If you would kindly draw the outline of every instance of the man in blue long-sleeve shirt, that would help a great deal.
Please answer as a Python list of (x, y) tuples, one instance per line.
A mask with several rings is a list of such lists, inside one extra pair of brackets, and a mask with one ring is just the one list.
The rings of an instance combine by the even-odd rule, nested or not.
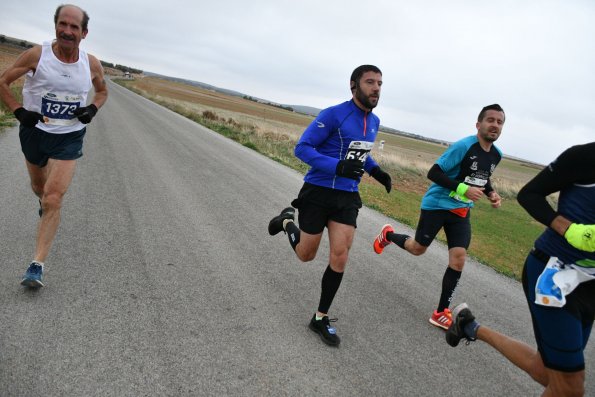
[[(362, 65), (355, 69), (351, 75), (350, 84), (353, 96), (351, 100), (323, 110), (304, 132), (295, 148), (295, 155), (311, 167), (304, 179), (304, 184), (296, 199), (268, 224), (269, 234), (275, 235), (282, 231), (288, 234), (290, 244), (301, 261), (310, 261), (315, 258), (325, 226), (328, 230), (330, 246), (329, 264), (322, 278), (322, 290), (318, 309), (310, 321), (310, 329), (318, 334), (325, 343), (331, 346), (339, 346), (340, 340), (327, 315), (329, 308), (340, 285), (355, 232), (357, 215), (362, 205), (358, 190), (358, 186), (364, 171), (384, 185), (388, 194), (392, 186), (391, 177), (383, 171), (370, 155), (380, 124), (379, 119), (371, 110), (378, 105), (382, 82), (382, 73), (375, 65)], [(294, 222), (295, 208), (299, 210), (299, 228)]]

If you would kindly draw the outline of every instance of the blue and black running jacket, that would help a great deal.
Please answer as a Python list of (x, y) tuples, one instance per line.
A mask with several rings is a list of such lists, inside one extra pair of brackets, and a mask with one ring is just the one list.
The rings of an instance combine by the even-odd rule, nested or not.
[(300, 138), (294, 150), (295, 155), (311, 167), (305, 176), (304, 181), (311, 184), (346, 191), (357, 192), (360, 180), (355, 180), (335, 175), (336, 168), (339, 161), (344, 159), (362, 161), (364, 169), (368, 173), (378, 165), (370, 155), (380, 124), (379, 118), (374, 114), (361, 109), (351, 100), (335, 106), (324, 109), (306, 129)]

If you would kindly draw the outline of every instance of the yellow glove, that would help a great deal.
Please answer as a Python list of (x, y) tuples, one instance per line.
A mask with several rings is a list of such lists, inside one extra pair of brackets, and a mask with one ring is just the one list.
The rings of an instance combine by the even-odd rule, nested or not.
[(565, 233), (564, 236), (567, 241), (574, 247), (580, 250), (588, 252), (595, 252), (595, 225), (587, 225), (572, 223)]

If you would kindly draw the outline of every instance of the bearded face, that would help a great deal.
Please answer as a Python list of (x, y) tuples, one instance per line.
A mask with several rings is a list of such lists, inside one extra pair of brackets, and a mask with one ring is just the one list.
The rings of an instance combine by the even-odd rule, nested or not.
[(499, 137), (501, 133), (503, 127), (504, 121), (504, 113), (500, 111), (492, 110), (488, 110), (481, 121), (476, 124), (479, 136), (488, 142), (495, 142)]
[(354, 99), (363, 109), (371, 110), (377, 106), (379, 100), (382, 82), (382, 76), (383, 75), (370, 71), (363, 74), (362, 76), (356, 84), (354, 92)]

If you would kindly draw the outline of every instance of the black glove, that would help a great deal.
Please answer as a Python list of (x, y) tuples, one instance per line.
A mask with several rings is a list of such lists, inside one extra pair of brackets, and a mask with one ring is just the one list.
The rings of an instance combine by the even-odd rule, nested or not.
[(73, 113), (82, 123), (86, 124), (90, 123), (92, 119), (96, 114), (98, 110), (96, 106), (93, 104), (90, 105), (85, 107), (80, 107), (76, 109)]
[(13, 112), (13, 113), (22, 125), (26, 127), (35, 127), (38, 121), (44, 122), (43, 116), (40, 113), (26, 110), (24, 107), (20, 107)]
[(361, 162), (352, 160), (340, 160), (337, 165), (336, 170), (336, 175), (352, 179), (357, 180), (363, 175), (364, 171), (363, 165)]
[(392, 188), (392, 181), (390, 175), (382, 170), (379, 166), (377, 166), (370, 171), (370, 175), (380, 183), (385, 186), (387, 193), (391, 193), (390, 192)]

